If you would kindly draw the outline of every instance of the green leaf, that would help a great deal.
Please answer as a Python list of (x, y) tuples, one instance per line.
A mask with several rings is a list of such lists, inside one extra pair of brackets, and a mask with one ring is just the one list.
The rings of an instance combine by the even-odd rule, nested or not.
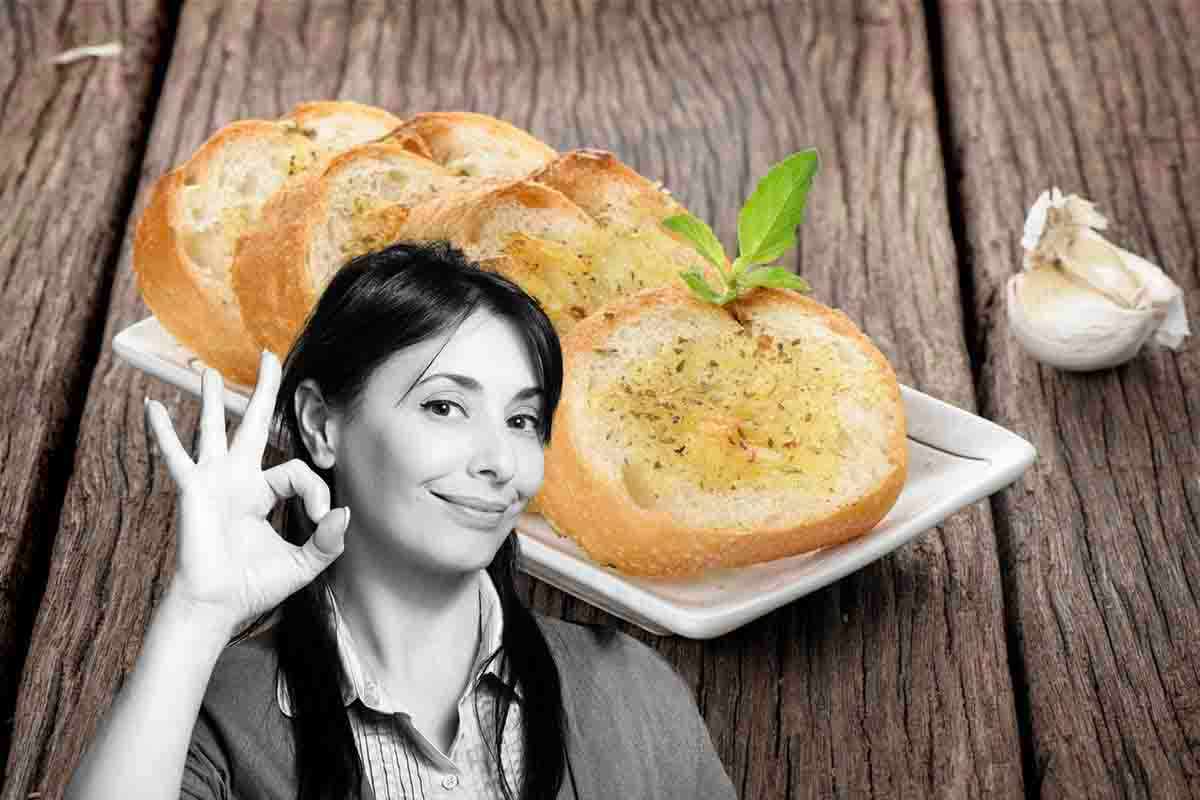
[(723, 304), (722, 296), (712, 290), (705, 281), (703, 275), (694, 270), (678, 273), (698, 297), (708, 302), (720, 305)]
[(740, 258), (754, 264), (760, 264), (775, 260), (795, 244), (795, 230), (802, 221), (806, 197), (819, 165), (818, 153), (813, 147), (792, 154), (774, 166), (760, 182), (739, 213), (738, 232)]
[(742, 256), (737, 256), (731, 264), (732, 270), (731, 269), (735, 284), (739, 275), (747, 271), (747, 270), (752, 264)]
[(763, 286), (792, 289), (805, 293), (811, 292), (811, 286), (802, 278), (783, 267), (775, 266), (757, 268), (738, 276), (738, 290), (755, 286)]
[(664, 219), (662, 224), (671, 230), (684, 235), (703, 256), (717, 267), (719, 273), (723, 276), (726, 257), (723, 247), (709, 226), (701, 219), (685, 213)]

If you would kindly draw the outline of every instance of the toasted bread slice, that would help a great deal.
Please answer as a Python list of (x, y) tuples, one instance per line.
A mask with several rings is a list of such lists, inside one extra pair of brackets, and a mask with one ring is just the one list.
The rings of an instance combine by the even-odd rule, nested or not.
[(560, 335), (567, 335), (574, 323), (607, 303), (646, 288), (683, 283), (679, 273), (690, 269), (700, 272), (714, 287), (720, 283), (715, 269), (684, 238), (662, 225), (664, 218), (688, 212), (661, 187), (625, 165), (611, 153), (593, 148), (566, 152), (530, 176), (530, 180), (551, 187), (592, 218), (595, 225), (568, 238), (539, 236), (524, 227), (506, 236), (501, 252), (503, 257), (491, 265), (520, 284), (543, 304)]
[(514, 179), (527, 176), (558, 156), (555, 150), (529, 133), (503, 120), (485, 114), (470, 112), (422, 112), (410, 117), (390, 133), (388, 137), (401, 140), (417, 136), (427, 147), (431, 158), (457, 175)]
[(139, 220), (134, 237), (133, 266), (143, 300), (167, 331), (204, 361), (219, 370), (228, 380), (252, 386), (257, 377), (258, 349), (245, 324), (229, 276), (238, 239), (257, 222), (265, 202), (288, 181), (315, 167), (344, 145), (370, 141), (388, 133), (400, 120), (377, 109), (341, 102), (307, 104), (293, 112), (296, 118), (277, 120), (240, 120), (223, 127), (205, 142), (188, 161), (160, 177)]
[(872, 529), (894, 504), (908, 474), (905, 417), (897, 380), (885, 357), (844, 313), (790, 290), (757, 288), (723, 308), (697, 299), (685, 287), (671, 286), (643, 290), (580, 321), (563, 340), (565, 378), (536, 508), (557, 531), (574, 539), (594, 560), (633, 575), (678, 576), (771, 560), (852, 539)]

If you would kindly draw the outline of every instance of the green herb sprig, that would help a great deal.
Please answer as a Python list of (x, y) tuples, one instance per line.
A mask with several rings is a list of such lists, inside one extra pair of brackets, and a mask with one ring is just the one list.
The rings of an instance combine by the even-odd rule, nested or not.
[(709, 226), (703, 221), (687, 213), (665, 218), (661, 224), (685, 237), (717, 270), (724, 284), (720, 291), (711, 288), (699, 270), (694, 268), (679, 274), (698, 297), (721, 306), (756, 286), (787, 288), (806, 293), (811, 291), (810, 284), (782, 266), (766, 264), (777, 259), (796, 244), (796, 228), (801, 224), (807, 195), (819, 166), (818, 154), (815, 148), (809, 148), (792, 154), (773, 166), (757, 186), (739, 213), (738, 222), (739, 255), (733, 260), (729, 274), (725, 269), (726, 257), (723, 247)]

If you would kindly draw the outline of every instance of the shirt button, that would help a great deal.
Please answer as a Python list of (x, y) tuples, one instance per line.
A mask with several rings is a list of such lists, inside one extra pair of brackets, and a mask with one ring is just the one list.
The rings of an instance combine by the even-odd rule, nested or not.
[(454, 789), (458, 784), (458, 776), (454, 774), (449, 774), (443, 777), (442, 784), (445, 789)]

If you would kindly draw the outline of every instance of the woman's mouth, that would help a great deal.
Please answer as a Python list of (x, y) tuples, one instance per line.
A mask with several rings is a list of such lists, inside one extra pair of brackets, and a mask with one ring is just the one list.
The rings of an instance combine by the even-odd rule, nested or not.
[(481, 510), (453, 500), (446, 496), (431, 492), (436, 497), (442, 501), (449, 512), (459, 520), (476, 527), (493, 527), (502, 520), (508, 508), (494, 511)]

